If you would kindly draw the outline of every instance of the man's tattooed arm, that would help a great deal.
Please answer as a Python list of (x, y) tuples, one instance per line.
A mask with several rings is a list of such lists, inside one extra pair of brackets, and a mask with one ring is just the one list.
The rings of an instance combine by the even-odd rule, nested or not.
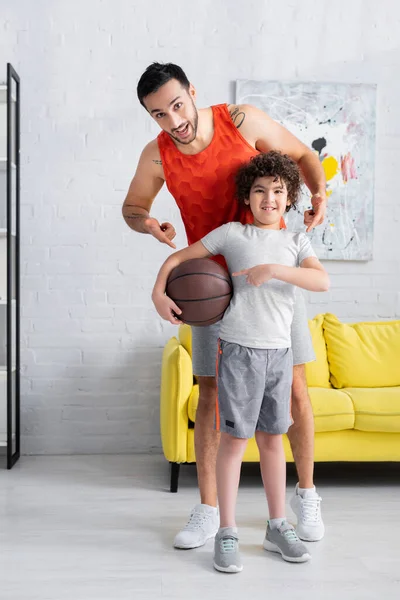
[(123, 216), (126, 222), (130, 228), (138, 232), (143, 233), (148, 233), (147, 229), (144, 225), (144, 221), (150, 217), (149, 212), (145, 209), (136, 205), (132, 204), (124, 204), (123, 209)]
[(230, 114), (231, 118), (237, 129), (239, 129), (241, 125), (242, 125), (245, 118), (245, 112), (240, 110), (238, 106), (233, 106), (230, 112)]

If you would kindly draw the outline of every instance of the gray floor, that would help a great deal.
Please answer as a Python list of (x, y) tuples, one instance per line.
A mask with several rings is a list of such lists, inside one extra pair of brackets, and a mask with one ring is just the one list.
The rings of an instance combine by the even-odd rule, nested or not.
[[(323, 497), (323, 513), (327, 528), (325, 540), (316, 544), (309, 544), (313, 558), (307, 565), (289, 564), (262, 549), (266, 509), (257, 466), (245, 466), (239, 495), (238, 512), (244, 572), (232, 575), (216, 573), (212, 567), (212, 543), (195, 551), (175, 551), (171, 544), (174, 535), (185, 521), (190, 507), (197, 502), (195, 471), (194, 467), (183, 467), (179, 493), (168, 493), (168, 466), (161, 456), (85, 456), (81, 457), (23, 457), (11, 472), (0, 470), (0, 600), (149, 600), (165, 598), (190, 600), (252, 598), (347, 600), (388, 600), (400, 598), (399, 518), (400, 508), (399, 466), (317, 467), (319, 491)], [(295, 481), (294, 475), (288, 477), (288, 499)]]

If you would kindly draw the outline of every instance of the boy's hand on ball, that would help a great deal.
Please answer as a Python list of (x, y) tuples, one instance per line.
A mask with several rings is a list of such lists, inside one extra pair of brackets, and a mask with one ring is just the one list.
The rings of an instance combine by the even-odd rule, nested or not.
[(274, 265), (268, 264), (258, 265), (254, 267), (237, 272), (233, 273), (232, 272), (232, 276), (246, 276), (246, 280), (248, 284), (258, 287), (267, 282), (274, 277)]
[(164, 294), (157, 293), (153, 293), (152, 298), (153, 302), (158, 313), (164, 320), (168, 321), (172, 324), (177, 325), (181, 324), (183, 322), (177, 317), (182, 313), (181, 309), (177, 306), (173, 300)]

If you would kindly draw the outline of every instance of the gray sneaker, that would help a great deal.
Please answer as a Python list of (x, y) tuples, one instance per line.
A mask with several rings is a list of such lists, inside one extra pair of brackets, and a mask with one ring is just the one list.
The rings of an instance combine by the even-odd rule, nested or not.
[(271, 529), (269, 523), (268, 524), (266, 534), (263, 545), (264, 549), (269, 551), (281, 553), (283, 559), (289, 562), (305, 562), (311, 559), (311, 556), (306, 547), (299, 538), (293, 526), (286, 521), (282, 521), (281, 526), (276, 529)]
[(243, 568), (239, 552), (239, 542), (236, 528), (228, 527), (220, 528), (215, 537), (214, 550), (214, 568), (219, 571), (229, 573), (234, 573), (241, 572)]

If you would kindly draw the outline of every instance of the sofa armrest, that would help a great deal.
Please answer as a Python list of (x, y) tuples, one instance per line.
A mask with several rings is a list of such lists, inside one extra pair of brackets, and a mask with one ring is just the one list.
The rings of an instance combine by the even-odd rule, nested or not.
[(192, 362), (188, 353), (174, 336), (167, 343), (163, 351), (160, 399), (160, 424), (162, 444), (164, 455), (168, 461), (179, 463), (187, 461), (188, 413), (188, 402), (193, 386)]

